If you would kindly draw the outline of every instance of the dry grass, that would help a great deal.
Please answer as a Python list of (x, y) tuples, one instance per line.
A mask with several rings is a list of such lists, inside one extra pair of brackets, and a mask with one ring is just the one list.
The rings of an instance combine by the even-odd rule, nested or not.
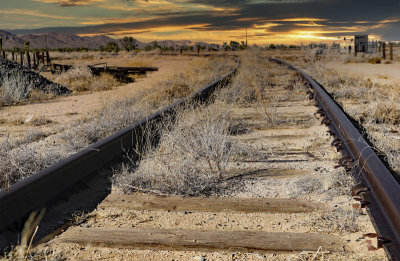
[(228, 165), (236, 151), (236, 145), (229, 135), (229, 114), (219, 107), (212, 105), (208, 107), (191, 108), (178, 112), (176, 118), (176, 124), (171, 120), (164, 122), (159, 145), (155, 148), (148, 148), (136, 169), (134, 165), (123, 165), (120, 172), (115, 177), (115, 184), (121, 187), (126, 191), (150, 191), (163, 194), (194, 195), (207, 194), (218, 182), (222, 181)]
[(15, 71), (8, 77), (2, 77), (0, 84), (0, 106), (9, 105), (21, 101), (28, 99), (29, 95), (33, 88), (28, 84), (29, 78), (24, 73), (19, 71)]
[(115, 87), (121, 84), (117, 80), (111, 75), (107, 73), (103, 73), (99, 76), (93, 76), (91, 72), (88, 67), (77, 67), (69, 70), (63, 73), (54, 79), (54, 83), (55, 82), (66, 87), (75, 92), (100, 91), (110, 90)]
[[(46, 138), (42, 138), (47, 135), (43, 132), (33, 133), (20, 141), (8, 140), (0, 144), (0, 187), (3, 189), (28, 176), (63, 159), (72, 154), (87, 147), (97, 141), (123, 128), (131, 125), (138, 120), (173, 102), (179, 95), (170, 100), (164, 99), (165, 90), (169, 88), (170, 80), (163, 79), (153, 83), (158, 88), (144, 89), (139, 92), (137, 91), (132, 94), (126, 94), (109, 99), (106, 104), (95, 113), (88, 116), (66, 128), (60, 133)], [(189, 86), (191, 91), (203, 87), (232, 68), (233, 63), (230, 61), (226, 64), (226, 59), (212, 59), (203, 58), (194, 60), (195, 67), (189, 67), (184, 69), (184, 74), (180, 75), (182, 81), (186, 81), (193, 85)], [(33, 126), (41, 124), (47, 120), (39, 119), (31, 122)], [(171, 76), (172, 79), (179, 78), (176, 76)], [(23, 120), (18, 124), (25, 124)]]
[(59, 251), (49, 250), (51, 249), (46, 248), (42, 250), (36, 250), (32, 249), (32, 244), (39, 226), (39, 224), (44, 214), (44, 209), (40, 213), (33, 212), (31, 213), (28, 218), (21, 233), (19, 244), (11, 249), (11, 251), (5, 252), (0, 260), (9, 261), (31, 261), (42, 260), (57, 261), (66, 260)]

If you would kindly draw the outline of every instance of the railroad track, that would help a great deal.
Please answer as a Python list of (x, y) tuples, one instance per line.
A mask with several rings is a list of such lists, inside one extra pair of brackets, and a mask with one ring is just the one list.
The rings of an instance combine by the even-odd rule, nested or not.
[[(39, 212), (46, 209), (42, 224), (38, 232), (38, 238), (42, 237), (63, 225), (64, 221), (54, 217), (71, 215), (78, 209), (94, 207), (109, 191), (100, 187), (95, 192), (91, 191), (92, 197), (89, 203), (73, 195), (91, 185), (101, 183), (106, 188), (109, 184), (109, 177), (99, 175), (99, 171), (104, 169), (117, 161), (128, 151), (140, 145), (143, 139), (143, 132), (152, 124), (173, 113), (178, 108), (194, 101), (206, 101), (216, 89), (227, 84), (238, 68), (238, 64), (232, 71), (205, 87), (159, 111), (116, 133), (63, 160), (13, 185), (7, 190), (0, 191), (0, 248), (6, 248), (17, 242), (19, 233), (23, 228), (25, 221), (33, 211)], [(61, 204), (66, 201), (73, 204)]]
[[(289, 126), (275, 127), (265, 121), (265, 115), (254, 106), (233, 108), (233, 118), (245, 120), (245, 124), (251, 127), (251, 131), (235, 135), (235, 139), (250, 145), (256, 153), (242, 158), (238, 167), (229, 171), (226, 180), (245, 187), (244, 192), (209, 198), (187, 198), (149, 195), (137, 193), (130, 195), (100, 191), (104, 183), (97, 184), (98, 175), (93, 181), (85, 181), (84, 186), (97, 188), (92, 211), (83, 221), (76, 224), (54, 240), (50, 241), (49, 245), (66, 249), (71, 253), (84, 249), (90, 256), (79, 255), (75, 258), (116, 257), (145, 259), (149, 254), (155, 259), (175, 258), (177, 253), (185, 260), (193, 255), (192, 251), (203, 260), (207, 258), (225, 260), (229, 257), (233, 260), (235, 254), (250, 260), (267, 259), (270, 252), (280, 253), (309, 251), (313, 254), (328, 251), (340, 254), (358, 246), (356, 242), (361, 242), (371, 249), (383, 247), (391, 260), (397, 260), (400, 256), (398, 221), (399, 206), (394, 195), (400, 192), (398, 185), (342, 111), (326, 93), (321, 86), (305, 73), (280, 60), (269, 59), (298, 71), (310, 88), (308, 95), (318, 103), (320, 118), (311, 115), (317, 111), (311, 102), (291, 98), (276, 105), (276, 110), (281, 113), (276, 121)], [(118, 159), (124, 148), (136, 146), (144, 126), (150, 121), (157, 121), (166, 113), (194, 98), (206, 99), (217, 86), (226, 82), (236, 69), (220, 80), (196, 93), (189, 98), (178, 102), (140, 122), (94, 145), (88, 150), (82, 152), (13, 186), (9, 192), (0, 192), (0, 221), (3, 238), (2, 247), (6, 246), (18, 230), (29, 213), (43, 208), (56, 209), (47, 213), (48, 229), (40, 227), (42, 237), (58, 227), (57, 234), (66, 228), (54, 217), (67, 214), (60, 209), (57, 199), (70, 198), (71, 188), (80, 187), (79, 182)], [(326, 204), (315, 200), (321, 195), (315, 192), (304, 198), (296, 192), (290, 191), (289, 195), (301, 199), (286, 199), (279, 190), (269, 190), (271, 178), (276, 184), (291, 185), (286, 182), (294, 179), (310, 181), (324, 178), (331, 169), (339, 168), (331, 159), (337, 156), (329, 143), (332, 138), (325, 136), (326, 130), (335, 138), (332, 143), (344, 155), (339, 161), (340, 166), (353, 173), (359, 184), (353, 190), (353, 195), (361, 202), (356, 208), (361, 214), (365, 207), (372, 218), (377, 234), (371, 233), (372, 227), (365, 226), (348, 238), (315, 229), (322, 225), (311, 216), (326, 215), (339, 209), (335, 206), (342, 204), (343, 198), (333, 204)], [(113, 257), (108, 249), (136, 249), (137, 252), (117, 250)], [(373, 246), (368, 237), (377, 237), (377, 245)], [(83, 197), (74, 195), (76, 201), (80, 201)], [(330, 128), (321, 126), (318, 119)], [(305, 96), (306, 89), (298, 94)], [(49, 220), (56, 220), (56, 224), (51, 224)], [(277, 198), (267, 197), (278, 194)], [(83, 187), (83, 195), (88, 192)], [(306, 219), (306, 224), (298, 221)], [(280, 190), (288, 189), (284, 186)]]
[(342, 110), (327, 93), (324, 88), (308, 75), (296, 67), (286, 62), (276, 59), (269, 59), (272, 61), (286, 66), (301, 73), (311, 87), (310, 93), (310, 97), (316, 99), (319, 107), (319, 112), (323, 118), (323, 123), (330, 127), (331, 134), (335, 139), (332, 144), (336, 146), (342, 153), (343, 157), (339, 160), (339, 164), (352, 171), (354, 177), (358, 183), (352, 190), (352, 195), (360, 200), (362, 208), (366, 208), (374, 224), (377, 233), (378, 247), (384, 247), (390, 259), (395, 260), (400, 260), (400, 202), (397, 198), (400, 193), (400, 185), (355, 127)]

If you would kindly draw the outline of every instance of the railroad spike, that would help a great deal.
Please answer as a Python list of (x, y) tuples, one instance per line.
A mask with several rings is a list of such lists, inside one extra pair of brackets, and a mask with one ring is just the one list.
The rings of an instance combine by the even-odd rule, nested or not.
[(367, 234), (363, 234), (363, 237), (373, 238), (377, 238), (378, 236), (378, 234), (376, 233), (365, 233)]
[(364, 208), (372, 203), (368, 202), (370, 201), (365, 200), (361, 200), (360, 202), (361, 208)]
[(366, 193), (369, 192), (369, 188), (365, 186), (361, 185), (363, 184), (359, 184), (355, 186), (352, 189), (352, 196), (358, 196), (362, 193)]
[(378, 249), (383, 247), (383, 245), (391, 242), (391, 240), (382, 236), (378, 236), (377, 239), (377, 245)]
[(329, 120), (331, 119), (325, 118), (321, 121), (321, 124), (329, 125), (331, 121)]
[(343, 166), (346, 172), (349, 172), (353, 169), (352, 166), (348, 166), (346, 165), (344, 166)]
[(348, 163), (346, 162), (351, 162), (353, 161), (351, 157), (347, 154), (345, 155), (337, 162), (341, 165)]
[(331, 146), (336, 146), (341, 143), (341, 140), (339, 138), (336, 138), (331, 142)]

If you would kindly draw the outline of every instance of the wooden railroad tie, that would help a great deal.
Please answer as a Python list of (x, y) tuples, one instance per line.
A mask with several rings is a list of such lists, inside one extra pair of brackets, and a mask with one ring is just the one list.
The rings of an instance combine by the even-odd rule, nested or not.
[(193, 197), (163, 196), (159, 196), (139, 194), (126, 195), (110, 194), (98, 207), (106, 207), (141, 210), (145, 209), (148, 210), (193, 211), (212, 212), (236, 212), (259, 213), (265, 212), (274, 213), (278, 213), (282, 212), (289, 213), (297, 213), (312, 212), (320, 209), (324, 209), (324, 205), (319, 203), (289, 199), (242, 198), (213, 198)]
[(69, 230), (59, 238), (55, 239), (56, 242), (116, 248), (169, 250), (194, 250), (213, 251), (220, 250), (254, 252), (262, 252), (277, 251), (281, 252), (304, 251), (316, 251), (321, 248), (325, 251), (343, 252), (346, 244), (344, 240), (337, 236), (321, 234), (306, 233), (270, 232), (248, 231), (216, 231), (173, 229), (147, 229), (125, 228), (79, 228)]

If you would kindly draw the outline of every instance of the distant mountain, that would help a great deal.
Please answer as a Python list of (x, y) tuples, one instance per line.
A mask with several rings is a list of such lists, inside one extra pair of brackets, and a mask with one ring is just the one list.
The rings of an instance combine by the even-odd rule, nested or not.
[(0, 37), (2, 38), (3, 48), (6, 49), (10, 49), (14, 47), (15, 46), (22, 47), (24, 44), (23, 40), (22, 40), (15, 35), (5, 31), (0, 30)]
[(45, 48), (47, 43), (47, 47), (51, 49), (60, 48), (71, 48), (84, 47), (93, 49), (97, 49), (101, 45), (105, 46), (110, 41), (118, 42), (118, 41), (106, 36), (81, 37), (73, 34), (54, 33), (44, 34), (29, 34), (18, 36), (5, 31), (0, 31), (0, 36), (3, 40), (3, 48), (7, 49), (11, 49), (14, 47), (23, 47), (25, 41), (30, 41), (30, 48)]
[[(3, 49), (11, 49), (14, 47), (24, 47), (24, 42), (29, 40), (31, 48), (45, 48), (47, 42), (47, 47), (51, 49), (60, 48), (73, 48), (82, 47), (94, 49), (98, 49), (101, 45), (106, 46), (107, 43), (111, 41), (115, 42), (119, 44), (119, 40), (104, 36), (95, 36), (91, 37), (85, 36), (81, 37), (74, 34), (64, 33), (29, 34), (21, 35), (17, 35), (4, 31), (0, 30), (0, 36), (3, 40)], [(194, 46), (198, 44), (208, 47), (209, 44), (202, 42), (195, 42), (188, 40), (172, 41), (174, 40), (167, 40), (163, 41), (158, 41), (157, 44), (162, 47), (190, 46)], [(151, 43), (144, 43), (136, 40), (139, 48), (143, 48), (147, 45), (151, 45)]]

